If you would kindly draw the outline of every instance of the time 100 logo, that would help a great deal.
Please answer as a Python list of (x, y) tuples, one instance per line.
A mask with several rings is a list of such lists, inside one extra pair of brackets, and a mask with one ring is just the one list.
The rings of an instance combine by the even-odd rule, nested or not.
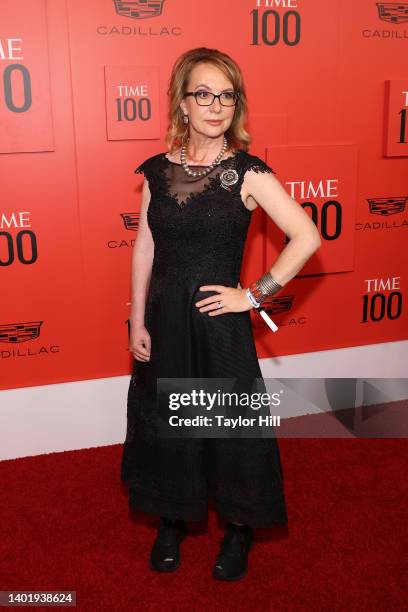
[[(273, 9), (263, 10), (256, 9), (251, 10), (252, 22), (252, 38), (251, 45), (265, 45), (272, 46), (276, 45), (281, 41), (288, 46), (294, 46), (299, 43), (301, 34), (301, 21), (299, 13), (293, 10), (289, 10), (283, 13)], [(270, 6), (270, 2), (265, 0), (263, 5)], [(262, 3), (258, 0), (258, 6)]]

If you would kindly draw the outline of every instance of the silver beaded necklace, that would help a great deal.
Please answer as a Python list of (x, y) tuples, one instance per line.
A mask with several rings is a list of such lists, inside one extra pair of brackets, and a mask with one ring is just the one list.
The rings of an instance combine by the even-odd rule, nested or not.
[(188, 175), (194, 177), (200, 177), (204, 176), (210, 172), (217, 165), (224, 155), (228, 145), (225, 135), (223, 141), (223, 146), (220, 152), (210, 165), (204, 170), (199, 171), (195, 171), (191, 170), (186, 161), (186, 157), (188, 141), (187, 143), (182, 145), (180, 154), (181, 162), (183, 168)]

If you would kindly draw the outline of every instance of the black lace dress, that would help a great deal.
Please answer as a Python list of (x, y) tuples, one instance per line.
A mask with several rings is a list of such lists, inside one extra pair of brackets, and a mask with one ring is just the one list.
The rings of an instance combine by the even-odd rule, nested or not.
[[(144, 172), (151, 194), (147, 216), (155, 247), (153, 264), (145, 311), (145, 325), (151, 337), (151, 354), (148, 363), (135, 360), (127, 397), (127, 432), (121, 461), (121, 479), (129, 484), (129, 502), (132, 509), (170, 518), (201, 522), (207, 518), (209, 495), (214, 497), (217, 512), (225, 519), (261, 528), (287, 522), (282, 469), (277, 438), (157, 438), (155, 427), (156, 377), (178, 378), (201, 377), (227, 378), (240, 377), (262, 377), (253, 337), (250, 312), (227, 313), (212, 317), (198, 309), (194, 303), (217, 292), (198, 290), (201, 285), (218, 284), (236, 288), (239, 282), (243, 251), (252, 213), (245, 207), (240, 195), (241, 185), (246, 171), (273, 172), (260, 158), (243, 151), (238, 151), (199, 179), (188, 176), (180, 164), (170, 161), (163, 152), (145, 160), (134, 172)], [(221, 184), (220, 175), (225, 170), (233, 170), (223, 175), (229, 184), (227, 189)]]

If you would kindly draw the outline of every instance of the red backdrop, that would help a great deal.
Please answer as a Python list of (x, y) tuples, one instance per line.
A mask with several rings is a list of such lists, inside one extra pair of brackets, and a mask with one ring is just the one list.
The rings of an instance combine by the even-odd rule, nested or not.
[[(273, 334), (258, 315), (252, 314), (259, 358), (407, 339), (405, 238), (407, 225), (408, 81), (405, 58), (408, 27), (408, 3), (379, 3), (361, 0), (351, 6), (341, 0), (305, 2), (207, 0), (204, 4), (179, 0), (145, 3), (104, 0), (3, 0), (0, 9), (0, 145), (1, 157), (0, 260), (1, 287), (0, 348), (1, 389), (129, 374), (132, 361), (128, 349), (131, 250), (137, 235), (142, 177), (132, 171), (145, 158), (165, 150), (164, 137), (167, 124), (167, 89), (171, 68), (180, 53), (197, 46), (215, 47), (230, 54), (242, 68), (249, 98), (248, 128), (254, 140), (250, 152), (266, 160), (287, 190), (308, 212), (320, 231), (323, 245), (302, 270), (267, 306), (279, 328)], [(241, 279), (247, 284), (271, 267), (287, 239), (260, 208), (253, 213)]]

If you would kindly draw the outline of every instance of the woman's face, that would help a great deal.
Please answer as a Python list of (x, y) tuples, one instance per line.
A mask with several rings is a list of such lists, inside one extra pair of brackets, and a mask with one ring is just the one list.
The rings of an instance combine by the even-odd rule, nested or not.
[[(180, 104), (184, 114), (188, 114), (190, 135), (194, 131), (207, 137), (216, 138), (225, 133), (230, 126), (232, 122), (235, 110), (235, 106), (228, 107), (221, 105), (220, 101), (217, 97), (210, 106), (200, 106), (196, 101), (194, 96), (186, 96)], [(220, 69), (208, 63), (203, 62), (195, 66), (190, 75), (187, 91), (191, 92), (202, 91), (208, 91), (215, 94), (219, 94), (224, 91), (234, 91), (232, 83), (224, 74)], [(210, 121), (216, 121), (219, 123), (210, 123)]]

